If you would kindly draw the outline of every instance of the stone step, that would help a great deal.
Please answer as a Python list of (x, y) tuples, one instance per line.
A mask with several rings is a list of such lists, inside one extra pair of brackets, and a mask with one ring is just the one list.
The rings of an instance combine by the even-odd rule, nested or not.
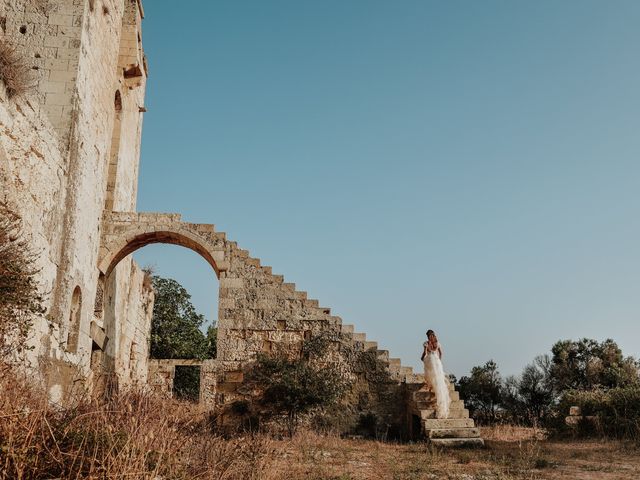
[(399, 371), (401, 375), (412, 375), (413, 373), (413, 368), (409, 366), (401, 366)]
[(364, 345), (365, 350), (377, 350), (378, 344), (377, 342), (373, 341), (366, 341), (365, 340)]
[(475, 448), (479, 448), (484, 446), (484, 441), (480, 438), (442, 438), (440, 439), (432, 439), (428, 441), (432, 444), (444, 447), (454, 447)]
[[(414, 400), (428, 400), (434, 396), (433, 392), (429, 390), (422, 389), (413, 393), (414, 397)], [(451, 402), (460, 401), (459, 392), (454, 390), (449, 392)]]
[[(432, 408), (435, 404), (435, 396), (430, 396), (426, 395), (417, 399), (414, 397), (413, 401), (416, 406), (419, 406), (419, 408)], [(450, 409), (464, 409), (465, 407), (463, 400), (450, 401)]]
[(390, 370), (394, 368), (397, 372), (400, 369), (401, 365), (401, 359), (397, 358), (390, 358), (389, 361), (389, 366)]
[[(425, 409), (434, 408), (435, 404), (436, 404), (435, 397), (429, 397), (431, 398), (419, 399), (414, 398), (413, 402), (415, 406), (419, 409)], [(451, 401), (449, 409), (453, 410), (460, 410), (465, 409), (464, 401), (459, 400), (457, 401)]]
[(476, 427), (472, 428), (466, 428), (444, 429), (433, 429), (428, 431), (427, 435), (429, 439), (452, 438), (480, 438), (480, 429)]
[(419, 401), (423, 401), (430, 402), (435, 399), (435, 394), (432, 392), (428, 390), (419, 390), (413, 393), (413, 397), (414, 401), (418, 402)]
[[(449, 419), (469, 419), (469, 410), (462, 408), (464, 409), (450, 409), (449, 414)], [(436, 419), (436, 408), (425, 408), (420, 410), (420, 414), (422, 419)]]
[(342, 324), (341, 327), (341, 332), (343, 333), (347, 333), (352, 334), (354, 331), (354, 325), (346, 324)]
[(389, 351), (387, 350), (382, 350), (378, 349), (377, 352), (377, 357), (380, 361), (384, 362), (389, 363)]
[(192, 224), (196, 229), (197, 231), (205, 233), (214, 233), (215, 231), (215, 226), (212, 224)]
[(353, 334), (352, 332), (352, 338), (354, 342), (365, 342), (366, 340), (366, 333), (358, 333), (354, 332)]
[(423, 419), (422, 421), (425, 431), (433, 429), (463, 428), (471, 428), (475, 426), (473, 419), (468, 418), (466, 419), (448, 418), (446, 419)]

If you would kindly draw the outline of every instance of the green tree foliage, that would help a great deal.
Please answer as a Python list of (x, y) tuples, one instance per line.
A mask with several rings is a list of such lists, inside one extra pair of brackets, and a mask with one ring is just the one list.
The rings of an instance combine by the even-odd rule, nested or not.
[(624, 357), (618, 345), (612, 340), (608, 339), (601, 343), (595, 340), (585, 338), (578, 341), (567, 340), (559, 341), (552, 347), (552, 353), (550, 373), (555, 389), (559, 392), (567, 390), (587, 390), (600, 387), (607, 388), (621, 387), (638, 384), (638, 362), (631, 357)]
[(181, 399), (189, 401), (198, 401), (200, 392), (200, 366), (176, 366), (174, 379), (173, 390), (175, 397)]
[(581, 406), (587, 415), (596, 415), (601, 419), (600, 424), (605, 421), (616, 426), (611, 429), (601, 428), (601, 433), (628, 435), (631, 431), (640, 432), (640, 428), (632, 429), (634, 424), (640, 425), (638, 410), (633, 403), (640, 389), (639, 364), (633, 357), (625, 357), (616, 343), (609, 339), (602, 342), (586, 338), (578, 341), (564, 340), (553, 345), (551, 355), (540, 356), (524, 368), (520, 376), (512, 376), (503, 381), (500, 377), (497, 365), (492, 361), (472, 369), (470, 376), (462, 377), (457, 384), (461, 396), (465, 401), (471, 413), (478, 421), (487, 423), (508, 419), (518, 424), (537, 425), (545, 424), (557, 431), (565, 431), (567, 427), (564, 422), (569, 406), (576, 405)]
[(551, 414), (555, 399), (555, 393), (550, 375), (550, 359), (547, 355), (537, 357), (532, 364), (526, 365), (520, 377), (510, 377), (505, 380), (502, 392), (501, 405), (515, 423), (524, 423), (530, 425), (537, 425), (547, 420)]
[(191, 302), (191, 296), (177, 281), (159, 276), (152, 276), (152, 284), (155, 291), (155, 296), (151, 332), (151, 357), (161, 359), (201, 359), (210, 358), (209, 354), (216, 349), (211, 346), (211, 341), (215, 339), (215, 328), (205, 336), (201, 329), (205, 317), (197, 312)]
[(207, 349), (206, 358), (217, 358), (217, 328), (215, 324), (213, 324), (208, 327), (206, 335)]
[(465, 401), (471, 413), (477, 420), (487, 422), (494, 422), (497, 417), (498, 411), (502, 401), (502, 395), (503, 389), (502, 380), (497, 365), (492, 359), (481, 366), (477, 366), (472, 368), (470, 376), (465, 376), (461, 377), (457, 385), (460, 395)]
[[(583, 436), (602, 436), (623, 438), (640, 439), (640, 385), (632, 385), (631, 386), (619, 387), (608, 389), (597, 388), (589, 390), (568, 390), (563, 393), (558, 406), (559, 414), (551, 426), (555, 433)], [(567, 425), (564, 421), (565, 416), (571, 406), (579, 406), (582, 414), (587, 417), (574, 425)], [(595, 417), (597, 421), (589, 420)]]

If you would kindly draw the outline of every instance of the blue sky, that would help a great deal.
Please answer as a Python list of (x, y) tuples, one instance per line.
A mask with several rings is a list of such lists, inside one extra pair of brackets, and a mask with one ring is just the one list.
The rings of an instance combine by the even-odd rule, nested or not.
[[(211, 223), (291, 282), (409, 364), (418, 365), (425, 330), (436, 329), (445, 347), (445, 368), (458, 376), (492, 357), (506, 374), (516, 373), (537, 354), (546, 353), (559, 338), (615, 338), (627, 354), (640, 355), (640, 10), (638, 1), (458, 1), (298, 0), (185, 2), (180, 9), (168, 0), (145, 1), (144, 44), (150, 63), (138, 205), (140, 211), (180, 212), (189, 221)], [(217, 281), (205, 261), (188, 250), (173, 246), (148, 246), (135, 255), (143, 265), (152, 264), (160, 274), (178, 279), (192, 294), (196, 305), (209, 319), (216, 318)]]

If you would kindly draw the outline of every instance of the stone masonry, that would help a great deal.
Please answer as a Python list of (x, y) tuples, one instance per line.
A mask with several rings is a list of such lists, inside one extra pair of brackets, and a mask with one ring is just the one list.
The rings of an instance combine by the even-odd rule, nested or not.
[[(130, 257), (134, 251), (153, 242), (181, 245), (202, 255), (219, 279), (218, 359), (201, 362), (201, 404), (205, 410), (222, 411), (234, 401), (247, 397), (242, 388), (245, 374), (258, 353), (299, 350), (304, 340), (324, 331), (347, 338), (353, 348), (370, 356), (378, 372), (360, 370), (352, 394), (352, 424), (363, 414), (374, 414), (389, 429), (410, 437), (421, 436), (443, 444), (481, 443), (478, 431), (452, 388), (451, 419), (435, 420), (432, 395), (423, 385), (423, 378), (366, 337), (284, 279), (210, 225), (183, 222), (178, 214), (136, 213), (138, 171), (147, 64), (142, 45), (141, 25), (144, 13), (140, 0), (0, 0), (0, 40), (16, 45), (33, 70), (35, 90), (23, 98), (9, 98), (0, 80), (0, 200), (11, 206), (22, 218), (24, 232), (38, 256), (41, 288), (46, 297), (47, 314), (35, 320), (29, 365), (47, 388), (52, 402), (64, 402), (76, 390), (102, 390), (106, 378), (122, 387), (133, 384), (148, 385), (166, 393), (171, 391), (175, 367), (193, 361), (149, 361), (148, 342), (154, 294), (145, 275)], [(220, 415), (221, 424), (234, 419)]]

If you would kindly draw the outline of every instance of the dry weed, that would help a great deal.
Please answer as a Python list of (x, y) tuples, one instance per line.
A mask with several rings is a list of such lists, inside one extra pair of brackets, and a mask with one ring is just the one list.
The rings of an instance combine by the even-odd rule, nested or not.
[(272, 441), (264, 435), (225, 440), (210, 433), (208, 425), (194, 405), (157, 398), (152, 395), (135, 391), (116, 395), (108, 401), (80, 400), (76, 405), (58, 410), (49, 404), (45, 393), (27, 385), (25, 380), (5, 368), (0, 379), (0, 479), (89, 478), (147, 478), (243, 480), (266, 479), (273, 456)]
[(36, 80), (32, 70), (16, 47), (4, 41), (0, 41), (0, 78), (5, 84), (9, 97), (13, 97), (22, 95), (30, 91), (35, 85)]
[(496, 426), (481, 427), (481, 437), (486, 440), (506, 442), (512, 442), (530, 440), (542, 440), (547, 438), (546, 431), (540, 428), (524, 427), (513, 425), (494, 425)]

